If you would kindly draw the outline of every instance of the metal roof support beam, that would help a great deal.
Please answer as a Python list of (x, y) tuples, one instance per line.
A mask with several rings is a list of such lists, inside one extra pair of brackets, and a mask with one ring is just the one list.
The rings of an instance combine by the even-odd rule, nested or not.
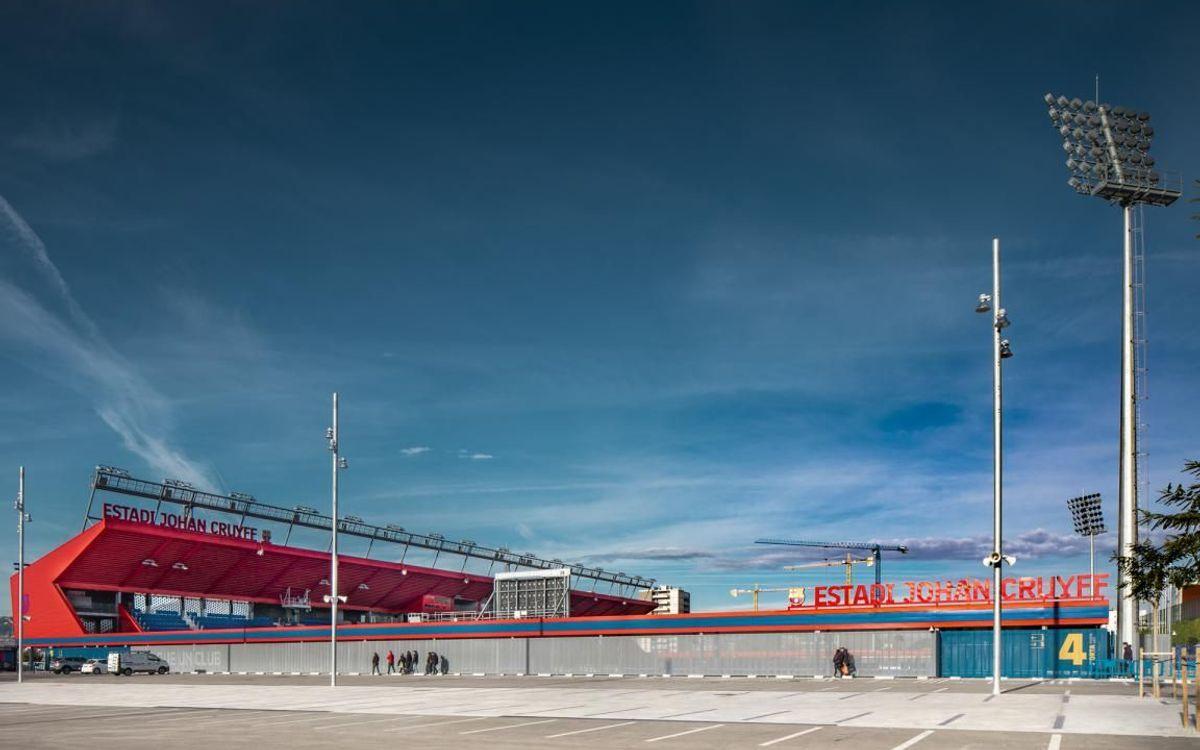
[[(284, 545), (289, 542), (292, 528), (299, 527), (328, 531), (331, 525), (330, 517), (300, 509), (289, 509), (258, 502), (251, 503), (238, 498), (200, 491), (177, 482), (158, 483), (135, 479), (124, 472), (110, 467), (97, 467), (92, 483), (93, 489), (184, 506), (190, 509), (229, 513), (264, 521), (288, 524), (288, 533)], [(405, 545), (405, 555), (410, 545), (435, 551), (435, 561), (442, 551), (497, 563), (535, 569), (552, 569), (568, 567), (576, 577), (592, 580), (594, 585), (601, 582), (637, 588), (653, 588), (654, 579), (609, 572), (598, 569), (516, 554), (504, 549), (448, 541), (436, 535), (425, 535), (363, 523), (339, 521), (339, 533), (353, 536)], [(95, 520), (89, 510), (88, 519)]]

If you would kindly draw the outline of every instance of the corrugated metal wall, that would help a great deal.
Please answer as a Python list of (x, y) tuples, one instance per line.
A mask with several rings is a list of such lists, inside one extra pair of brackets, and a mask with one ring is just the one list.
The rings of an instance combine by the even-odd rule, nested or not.
[[(1059, 629), (1005, 629), (1002, 640), (1002, 675), (1006, 677), (1035, 678), (1090, 677), (1099, 661), (1109, 658), (1109, 632), (1102, 628), (1063, 628)], [(949, 630), (941, 632), (940, 649), (941, 676), (986, 677), (992, 674), (992, 630)]]
[[(929, 676), (936, 673), (936, 633), (909, 630), (829, 633), (780, 633), (656, 636), (610, 636), (545, 638), (469, 639), (339, 642), (339, 671), (369, 673), (372, 653), (380, 653), (381, 664), (387, 651), (418, 650), (422, 666), (430, 649), (445, 657), (450, 672), (496, 674), (703, 674), (808, 675), (832, 673), (831, 655), (839, 645), (851, 649), (861, 676)], [(167, 660), (174, 671), (291, 672), (327, 672), (329, 660), (328, 644), (322, 642), (178, 646), (157, 646), (148, 648)]]
[(531, 641), (531, 671), (555, 673), (682, 674), (804, 674), (832, 674), (832, 654), (838, 646), (845, 646), (854, 654), (859, 675), (932, 675), (934, 670), (935, 647), (933, 634), (926, 631), (878, 631), (872, 632), (685, 635), (678, 636), (546, 638)]

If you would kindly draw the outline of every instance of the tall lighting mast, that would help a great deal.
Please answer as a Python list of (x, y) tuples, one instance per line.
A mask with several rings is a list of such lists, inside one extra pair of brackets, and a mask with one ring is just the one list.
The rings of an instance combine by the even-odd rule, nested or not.
[(324, 601), (330, 605), (330, 687), (337, 685), (337, 643), (338, 605), (345, 602), (348, 597), (340, 594), (339, 581), (338, 540), (338, 487), (339, 471), (346, 469), (348, 465), (346, 459), (340, 455), (338, 417), (338, 395), (335, 391), (332, 395), (332, 426), (328, 428), (326, 434), (329, 450), (332, 456), (331, 519), (330, 593), (324, 596)]
[[(1129, 558), (1137, 541), (1138, 479), (1137, 475), (1138, 443), (1137, 350), (1139, 325), (1136, 307), (1138, 282), (1135, 271), (1135, 238), (1142, 231), (1134, 209), (1142, 205), (1169, 206), (1181, 196), (1181, 180), (1177, 174), (1164, 174), (1155, 168), (1155, 159), (1148, 153), (1154, 133), (1147, 113), (1088, 100), (1072, 99), (1047, 93), (1044, 98), (1051, 121), (1062, 137), (1067, 167), (1071, 174), (1068, 183), (1080, 195), (1094, 196), (1121, 207), (1123, 215), (1123, 301), (1121, 375), (1121, 402), (1119, 439), (1118, 530), (1118, 556)], [(1124, 572), (1118, 568), (1118, 640), (1137, 648), (1137, 603), (1127, 587)]]
[(1003, 336), (1003, 331), (1011, 324), (1006, 311), (1001, 305), (1001, 259), (999, 238), (993, 238), (993, 284), (991, 294), (979, 294), (976, 313), (992, 313), (993, 390), (993, 551), (983, 559), (984, 565), (992, 568), (993, 579), (991, 592), (993, 605), (992, 674), (992, 695), (1000, 695), (1003, 645), (1002, 638), (1002, 565), (1014, 565), (1016, 559), (1003, 553), (1002, 519), (1003, 499), (1003, 360), (1013, 357), (1009, 340)]
[(25, 509), (25, 468), (21, 466), (18, 473), (18, 491), (14, 506), (18, 516), (18, 560), (17, 564), (18, 574), (18, 585), (17, 598), (13, 605), (14, 619), (16, 634), (17, 681), (22, 683), (24, 668), (24, 623), (26, 619), (24, 608), (24, 570), (25, 566), (24, 547), (25, 524), (32, 520)]

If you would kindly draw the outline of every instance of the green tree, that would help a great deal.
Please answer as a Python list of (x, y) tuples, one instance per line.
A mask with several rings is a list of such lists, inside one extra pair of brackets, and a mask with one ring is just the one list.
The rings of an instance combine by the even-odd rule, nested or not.
[(1126, 586), (1135, 598), (1142, 601), (1157, 602), (1168, 585), (1179, 588), (1200, 582), (1200, 461), (1185, 461), (1184, 473), (1189, 474), (1196, 480), (1190, 484), (1170, 484), (1160, 493), (1160, 501), (1165, 507), (1163, 511), (1140, 509), (1141, 522), (1145, 527), (1161, 533), (1163, 539), (1157, 545), (1150, 539), (1143, 539), (1133, 546), (1131, 556), (1113, 556), (1126, 577)]

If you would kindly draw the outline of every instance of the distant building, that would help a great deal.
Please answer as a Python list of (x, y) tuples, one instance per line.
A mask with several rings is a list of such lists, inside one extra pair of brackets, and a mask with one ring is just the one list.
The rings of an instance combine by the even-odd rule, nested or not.
[(683, 614), (690, 613), (690, 593), (677, 587), (670, 587), (664, 585), (642, 591), (640, 597), (644, 600), (653, 601), (656, 605), (655, 609), (650, 613), (655, 615), (666, 614)]

